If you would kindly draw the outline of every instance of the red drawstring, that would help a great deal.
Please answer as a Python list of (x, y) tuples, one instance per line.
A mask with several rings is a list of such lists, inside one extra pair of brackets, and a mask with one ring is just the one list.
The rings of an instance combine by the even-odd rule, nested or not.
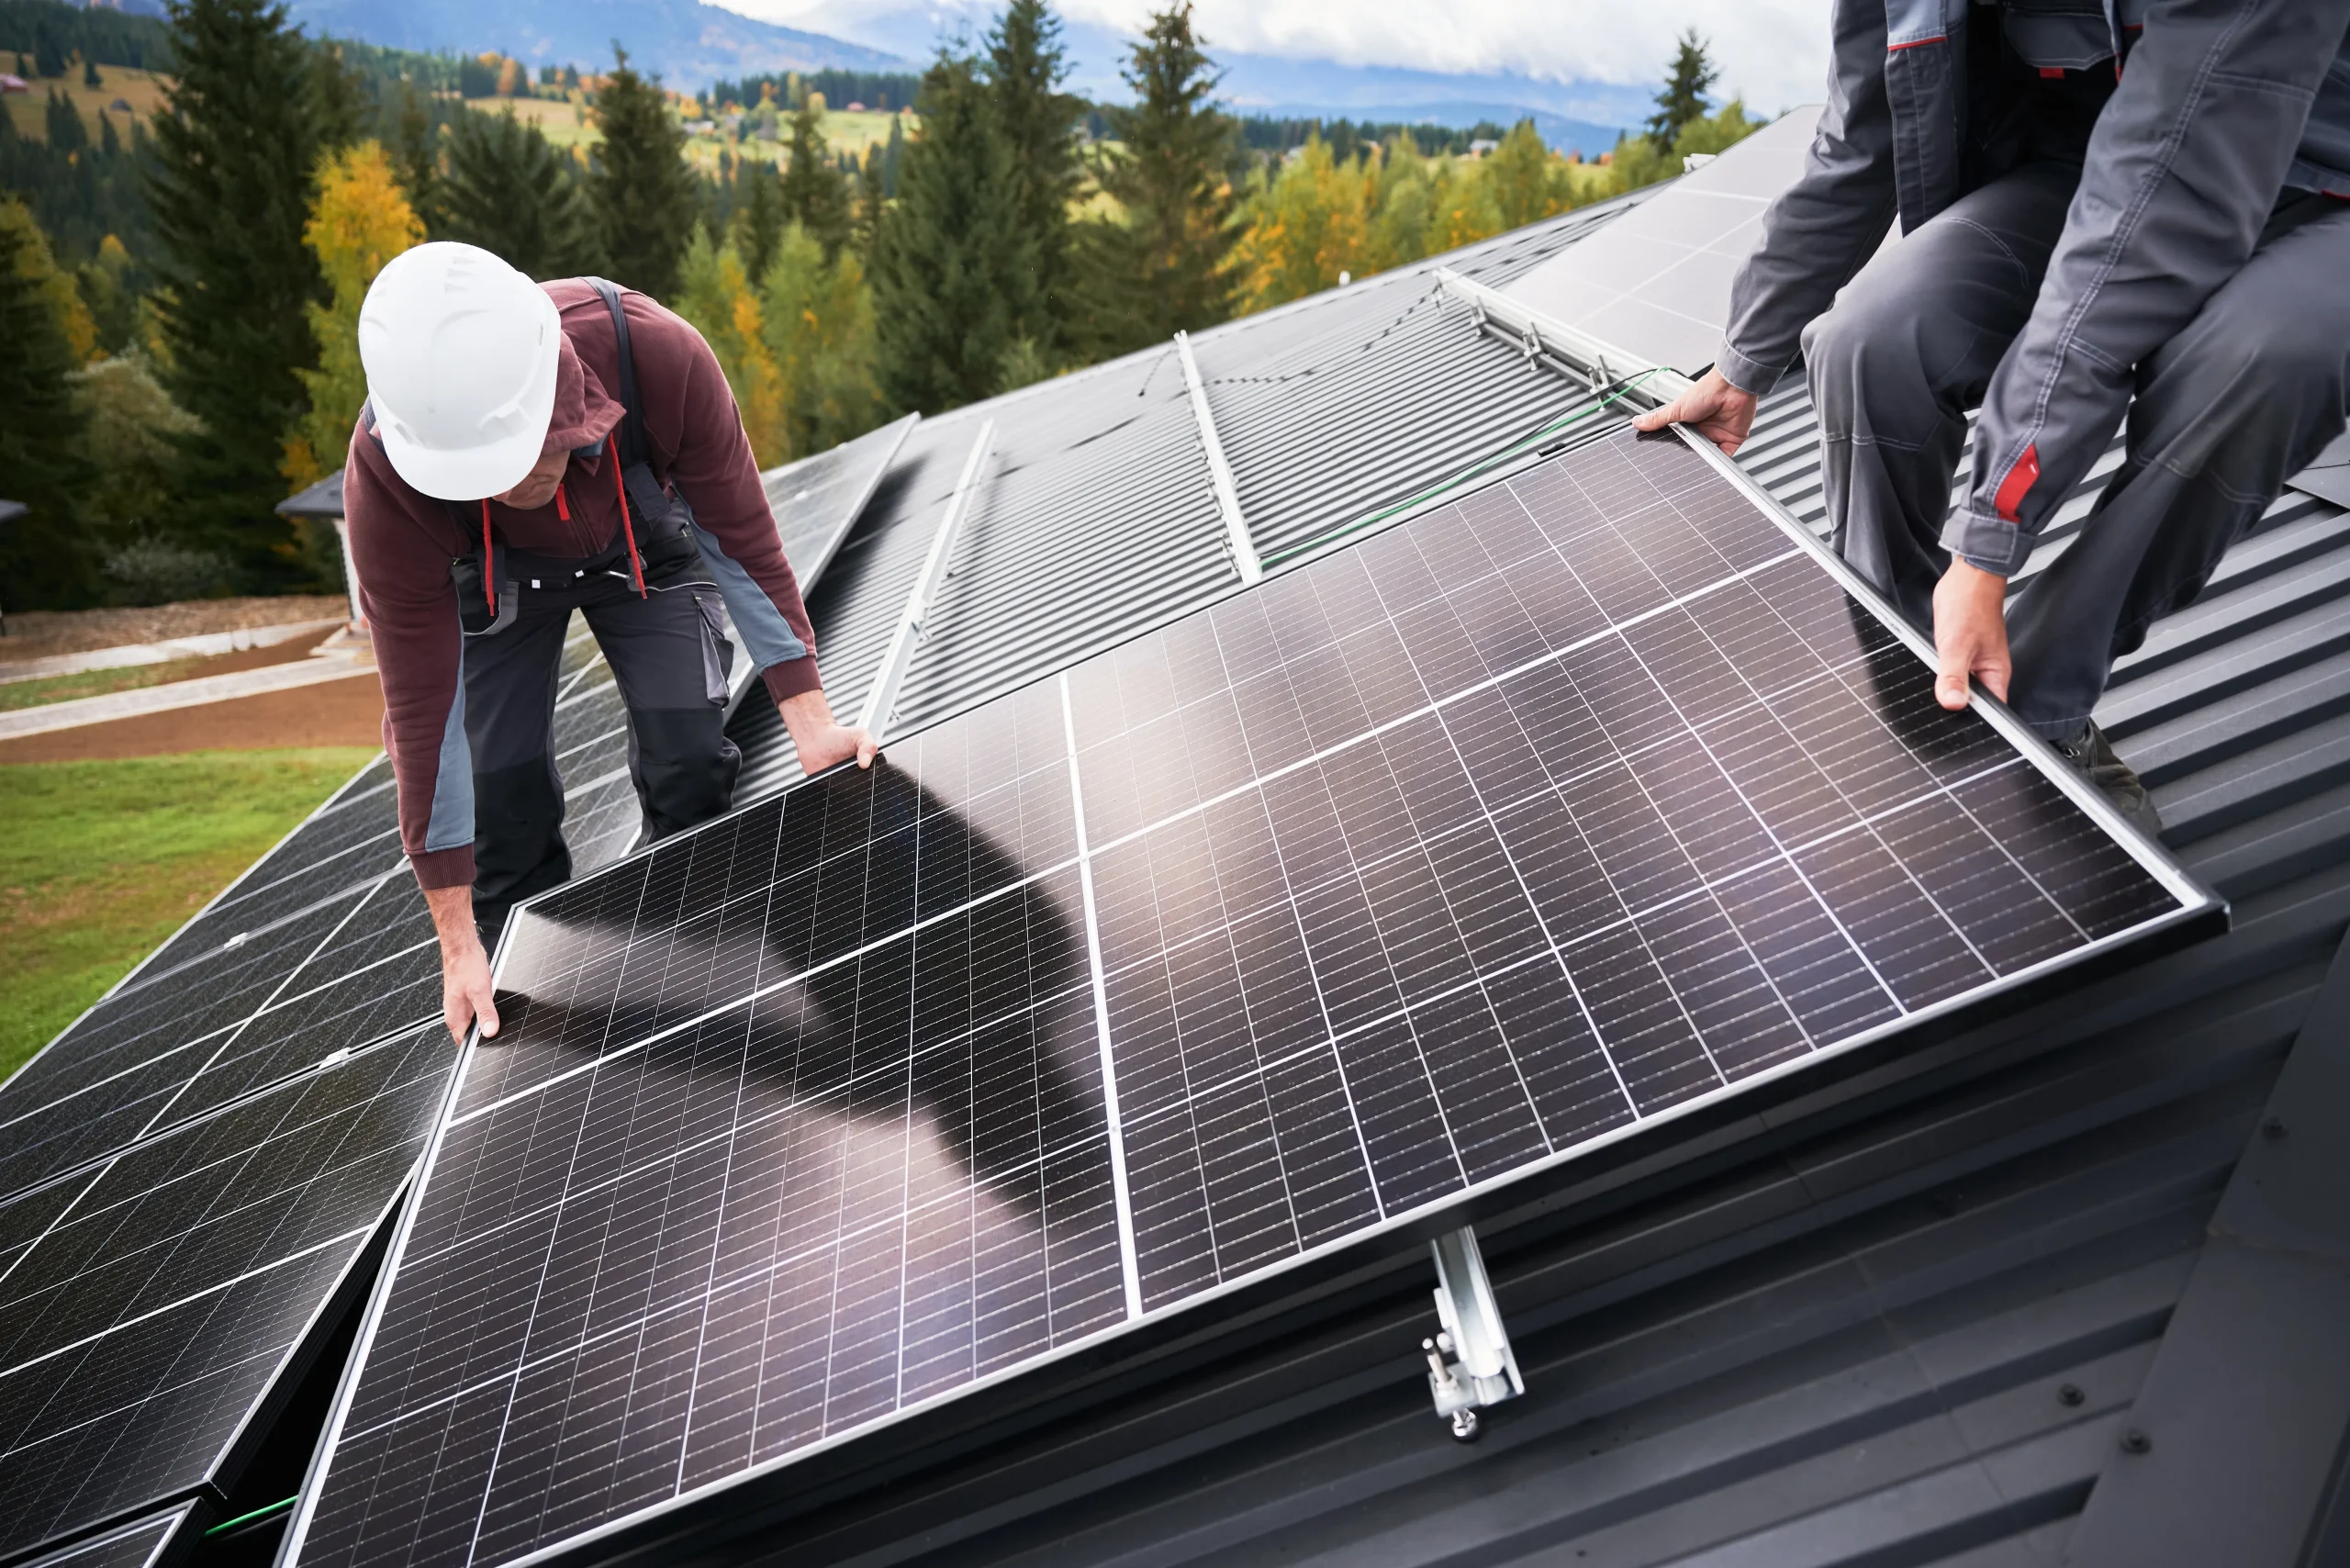
[(568, 522), (571, 519), (567, 505), (567, 499), (563, 484), (559, 481), (555, 498), (555, 505), (560, 520)]
[(610, 460), (625, 536), (627, 541), (633, 577), (640, 598), (648, 598), (630, 518), (626, 494), (615, 439), (608, 435), (607, 449)]
[(483, 572), (486, 601), (494, 615), (498, 608), (494, 578), (494, 557), (492, 549), (490, 500), (486, 498), (481, 501), (483, 535)]

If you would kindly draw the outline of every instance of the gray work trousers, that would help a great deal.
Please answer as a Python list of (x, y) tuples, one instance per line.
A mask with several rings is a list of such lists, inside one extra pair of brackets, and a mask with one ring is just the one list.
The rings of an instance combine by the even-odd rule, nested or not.
[[(2013, 664), (2009, 705), (2037, 733), (2054, 741), (2077, 735), (2104, 691), (2114, 660), (2137, 647), (2154, 619), (2193, 601), (2222, 556), (2299, 470), (2344, 428), (2350, 377), (2350, 204), (2312, 197), (2280, 208), (2256, 252), (2178, 334), (2138, 367), (2124, 462), (2108, 481), (2075, 541), (2010, 598), (2007, 610)], [(1825, 496), (1839, 553), (1921, 628), (1930, 628), (1932, 588), (1950, 560), (1940, 542), (1966, 430), (1964, 420), (2030, 314), (2077, 180), (2076, 168), (2053, 162), (2029, 164), (1972, 193), (1871, 261), (1802, 338), (1822, 439)]]

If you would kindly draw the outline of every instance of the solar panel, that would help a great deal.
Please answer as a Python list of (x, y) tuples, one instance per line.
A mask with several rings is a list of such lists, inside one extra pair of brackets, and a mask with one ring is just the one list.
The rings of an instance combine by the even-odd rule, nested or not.
[(458, 1053), (437, 1025), (179, 1125), (0, 1203), (0, 1557), (32, 1550), (153, 1503), (215, 1484), (258, 1437), (255, 1416), (352, 1281), (352, 1265), (382, 1225), (436, 1124)]
[(1639, 366), (1662, 365), (1695, 375), (1718, 356), (1734, 275), (1758, 241), (1762, 216), (1772, 200), (1799, 175), (1818, 116), (1809, 107), (1794, 110), (1667, 186), (1646, 202), (1504, 286), (1501, 292), (1549, 318), (1623, 351)]
[(34, 1560), (27, 1568), (162, 1568), (190, 1543), (189, 1521), (196, 1505), (185, 1503), (166, 1511), (75, 1543)]
[(2111, 947), (2220, 918), (2213, 901), (1979, 711), (1943, 712), (1920, 658), (1797, 532), (1679, 440), (1616, 435), (1539, 465), (898, 744), (872, 772), (839, 771), (526, 905), (499, 959), (509, 1027), (472, 1047), (343, 1387), (285, 1559), (320, 1564), (509, 1561), (571, 1547), (1107, 1339), (1320, 1254), (1411, 1246), (1429, 1223), (1498, 1185), (1553, 1180), (1614, 1140), (1874, 1044)]
[(769, 506), (777, 521), (784, 550), (804, 593), (816, 582), (856, 520), (921, 416), (913, 413), (823, 453), (763, 473), (762, 477)]

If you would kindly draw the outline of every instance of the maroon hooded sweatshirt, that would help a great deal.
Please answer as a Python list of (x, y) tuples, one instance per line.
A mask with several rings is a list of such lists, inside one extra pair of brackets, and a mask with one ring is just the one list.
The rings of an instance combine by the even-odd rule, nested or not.
[[(482, 551), (478, 503), (461, 506), (471, 525), (462, 530), (451, 504), (420, 494), (398, 476), (373, 432), (363, 425), (352, 439), (343, 488), (350, 547), (385, 696), (384, 742), (395, 769), (403, 846), (423, 889), (469, 884), (475, 877), (470, 765), (459, 698), (462, 644), (452, 561)], [(703, 551), (736, 627), (777, 701), (821, 688), (812, 629), (780, 541), (731, 390), (710, 348), (694, 327), (647, 297), (623, 291), (651, 465), (692, 507)], [(617, 336), (603, 299), (584, 280), (544, 284), (559, 310), (564, 337), (552, 422), (543, 451), (575, 450), (562, 486), (565, 503), (525, 511), (490, 503), (491, 526), (505, 545), (554, 559), (582, 559), (603, 552), (621, 531), (616, 476), (607, 442), (623, 420)]]

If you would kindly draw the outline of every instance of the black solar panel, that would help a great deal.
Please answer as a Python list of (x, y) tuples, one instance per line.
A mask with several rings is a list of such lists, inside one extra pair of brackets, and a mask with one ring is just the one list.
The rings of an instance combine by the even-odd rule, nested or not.
[(412, 1171), (441, 1111), (457, 1051), (437, 1025), (156, 1135), (0, 1204), (0, 1558), (214, 1482), (287, 1361), (305, 1342)]
[(165, 1511), (77, 1542), (34, 1560), (27, 1568), (162, 1568), (181, 1556), (191, 1542), (193, 1504), (182, 1504)]
[(526, 906), (500, 959), (509, 1026), (474, 1047), (370, 1317), (292, 1540), (302, 1562), (512, 1562), (877, 1428), (878, 1423), (1331, 1248), (1388, 1246), (1490, 1186), (1555, 1174), (1618, 1136), (1986, 998), (2050, 969), (2217, 913), (2156, 851), (2116, 838), (1979, 713), (1944, 713), (1925, 665), (1797, 539), (1678, 440), (1616, 435), (1537, 466), (900, 744), (872, 773), (834, 773)]
[(910, 415), (828, 451), (769, 471), (762, 476), (767, 497), (777, 522), (784, 550), (804, 593), (812, 587), (854, 524), (921, 416)]

